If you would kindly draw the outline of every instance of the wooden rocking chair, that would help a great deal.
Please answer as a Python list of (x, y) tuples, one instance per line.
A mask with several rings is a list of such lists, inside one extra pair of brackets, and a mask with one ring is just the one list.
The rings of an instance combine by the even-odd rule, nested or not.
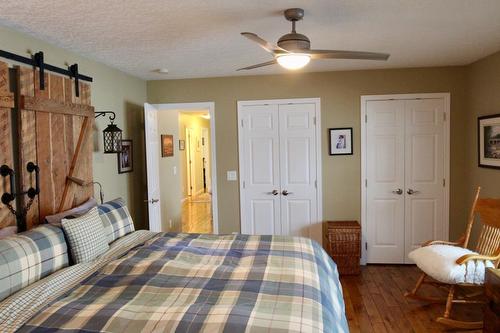
[[(449, 245), (467, 248), (476, 215), (478, 215), (479, 219), (482, 224), (480, 233), (475, 251), (479, 254), (470, 254), (464, 255), (456, 260), (456, 264), (461, 265), (473, 260), (491, 260), (497, 269), (500, 262), (500, 199), (493, 199), (479, 198), (480, 186), (477, 190), (464, 235), (455, 242), (441, 241), (428, 241), (421, 246), (437, 245), (435, 244)], [(484, 322), (480, 321), (471, 322), (469, 321), (461, 321), (450, 318), (451, 309), (453, 304), (483, 304), (486, 302), (481, 297), (483, 294), (483, 285), (464, 283), (453, 284), (445, 283), (433, 279), (425, 272), (423, 272), (412, 291), (404, 294), (407, 297), (434, 303), (441, 303), (447, 302), (443, 316), (437, 318), (437, 322), (456, 328), (469, 329), (477, 329), (482, 328)], [(447, 289), (448, 295), (446, 300), (422, 296), (417, 294), (418, 291), (423, 284), (428, 284)], [(457, 298), (457, 287), (472, 288), (476, 288), (476, 291), (461, 298)]]

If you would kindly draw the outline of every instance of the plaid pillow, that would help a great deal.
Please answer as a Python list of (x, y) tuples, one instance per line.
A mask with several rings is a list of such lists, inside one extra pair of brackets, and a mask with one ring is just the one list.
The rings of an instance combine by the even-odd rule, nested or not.
[(118, 198), (111, 201), (105, 203), (98, 206), (99, 214), (102, 220), (107, 237), (108, 243), (110, 243), (127, 234), (135, 231), (133, 221), (127, 208), (125, 202), (122, 198)]
[(19, 290), (68, 265), (68, 258), (67, 247), (63, 232), (60, 228), (49, 225), (44, 225), (29, 231), (5, 238), (0, 240), (0, 301)]
[(94, 207), (85, 215), (71, 219), (63, 219), (61, 222), (63, 229), (67, 237), (72, 257), (75, 264), (91, 261), (99, 256), (108, 250), (109, 246), (106, 239), (102, 222), (100, 218), (96, 207)]

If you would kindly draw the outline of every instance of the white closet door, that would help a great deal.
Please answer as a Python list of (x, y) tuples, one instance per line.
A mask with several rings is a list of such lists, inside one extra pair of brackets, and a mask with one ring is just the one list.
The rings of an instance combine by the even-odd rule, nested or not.
[(280, 182), (279, 175), (280, 171), (279, 160), (279, 128), (278, 105), (254, 105), (243, 107), (240, 111), (240, 118), (242, 122), (240, 126), (240, 163), (244, 164), (242, 176), (243, 187), (240, 192), (243, 197), (241, 212), (241, 232), (247, 234), (281, 234), (280, 203)]
[(316, 172), (316, 143), (315, 104), (279, 104), (279, 110), (280, 154), (281, 208), (282, 234), (287, 235), (308, 237), (321, 242), (321, 225), (318, 220), (317, 203)]
[(405, 144), (404, 128), (405, 102), (400, 100), (383, 100), (379, 101), (367, 101), (366, 155), (367, 159), (367, 207), (367, 223), (368, 233), (367, 262), (372, 263), (403, 263), (405, 251), (405, 198), (404, 194), (405, 156)]
[(406, 186), (405, 197), (405, 219), (406, 223), (405, 238), (406, 249), (405, 254), (405, 262), (410, 262), (407, 255), (412, 250), (419, 247), (423, 242), (434, 239), (446, 239), (443, 220), (445, 219), (444, 208), (445, 185), (444, 118), (445, 107), (443, 99), (422, 99), (405, 101), (406, 117), (405, 125), (406, 139), (405, 159), (406, 171), (405, 182)]

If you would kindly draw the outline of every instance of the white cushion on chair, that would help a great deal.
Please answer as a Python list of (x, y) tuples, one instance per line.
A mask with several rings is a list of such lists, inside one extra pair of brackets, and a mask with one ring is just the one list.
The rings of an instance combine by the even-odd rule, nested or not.
[(409, 253), (409, 258), (412, 259), (421, 270), (431, 277), (443, 283), (455, 284), (460, 283), (484, 284), (485, 267), (494, 267), (493, 263), (488, 260), (473, 260), (461, 265), (456, 264), (456, 260), (462, 256), (468, 254), (476, 254), (478, 253), (460, 247), (448, 245), (432, 245), (419, 248)]

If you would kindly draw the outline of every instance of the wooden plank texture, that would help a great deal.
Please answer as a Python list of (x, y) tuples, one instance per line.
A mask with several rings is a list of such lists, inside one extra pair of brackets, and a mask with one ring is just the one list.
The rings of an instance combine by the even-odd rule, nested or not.
[[(9, 88), (9, 71), (7, 63), (0, 62), (0, 144), (0, 165), (6, 164), (12, 168), (13, 167), (12, 134), (12, 121), (11, 117), (12, 110), (10, 109), (14, 107), (14, 101)], [(10, 212), (6, 206), (0, 202), (0, 229), (9, 226), (15, 226), (16, 222), (15, 218)], [(5, 189), (2, 183), (0, 186), (0, 197), (6, 191), (11, 192), (9, 182), (5, 182)], [(15, 203), (13, 202), (13, 206), (15, 207)]]
[[(23, 166), (30, 160), (38, 163), (40, 170), (40, 191), (37, 208), (31, 210), (27, 221), (28, 229), (42, 222), (46, 215), (54, 214), (61, 209), (65, 210), (82, 203), (88, 199), (93, 193), (92, 187), (81, 187), (67, 180), (68, 175), (72, 175), (87, 181), (92, 181), (92, 127), (94, 116), (94, 111), (90, 104), (90, 86), (86, 84), (80, 84), (81, 95), (78, 99), (74, 95), (74, 81), (55, 74), (46, 73), (44, 90), (39, 89), (39, 73), (28, 68), (19, 68), (19, 86), (21, 114), (20, 119), (21, 134), (27, 137), (21, 141), (21, 158)], [(22, 184), (25, 188), (31, 186), (24, 172)]]
[[(357, 276), (342, 276), (340, 279), (342, 286), (346, 310), (346, 314), (351, 332), (374, 332), (378, 333), (391, 332), (448, 332), (449, 328), (436, 322), (435, 318), (442, 315), (444, 311), (444, 304), (427, 304), (427, 303), (405, 298), (403, 293), (413, 288), (420, 273), (419, 269), (414, 265), (369, 265), (361, 267), (361, 274)], [(455, 305), (453, 316), (462, 320), (480, 320), (482, 316), (481, 306), (467, 305), (469, 306)], [(446, 293), (433, 287), (425, 286), (422, 290), (424, 296), (446, 298)], [(480, 332), (480, 330), (472, 331), (470, 330), (466, 332)]]
[(83, 116), (94, 116), (94, 108), (90, 106), (71, 103), (65, 103), (61, 101), (43, 98), (44, 97), (34, 97), (24, 96), (21, 100), (21, 108), (27, 110), (35, 110), (38, 112), (43, 112), (65, 114)]

